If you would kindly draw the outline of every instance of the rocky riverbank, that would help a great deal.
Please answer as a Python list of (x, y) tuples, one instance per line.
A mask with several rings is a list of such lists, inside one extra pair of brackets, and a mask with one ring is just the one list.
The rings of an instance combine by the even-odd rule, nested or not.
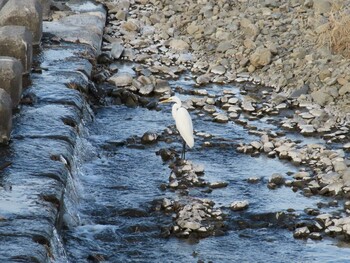
[[(233, 1), (224, 0), (218, 1), (178, 1), (174, 2), (151, 0), (122, 1), (103, 1), (109, 9), (109, 23), (106, 28), (107, 37), (104, 39), (111, 45), (104, 48), (119, 47), (116, 58), (123, 57), (129, 60), (147, 63), (153, 73), (161, 73), (175, 77), (177, 73), (185, 68), (198, 75), (196, 81), (198, 85), (212, 82), (223, 83), (248, 80), (274, 87), (285, 99), (292, 98), (300, 104), (308, 104), (309, 108), (323, 108), (328, 116), (327, 120), (331, 126), (341, 125), (348, 121), (350, 84), (347, 72), (349, 65), (346, 28), (349, 23), (349, 1), (331, 1), (289, 0), (282, 4), (275, 0)], [(321, 128), (326, 120), (319, 124), (312, 124), (316, 130)]]

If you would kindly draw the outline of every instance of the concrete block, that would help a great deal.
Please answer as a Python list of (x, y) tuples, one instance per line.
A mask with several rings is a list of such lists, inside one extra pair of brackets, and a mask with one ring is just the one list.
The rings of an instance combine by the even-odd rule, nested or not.
[(8, 56), (13, 57), (20, 60), (22, 64), (23, 68), (23, 73), (29, 73), (31, 67), (33, 50), (32, 43), (32, 35), (30, 31), (23, 26), (4, 26), (0, 28), (0, 56)]
[(12, 127), (12, 103), (10, 95), (4, 90), (0, 88), (0, 144), (7, 144), (10, 138), (10, 135)]
[(43, 21), (42, 17), (43, 13), (42, 6), (38, 0), (9, 0), (3, 7), (0, 11), (0, 26), (13, 25), (24, 26), (28, 28), (32, 32), (33, 36), (33, 44), (35, 45), (39, 44), (42, 36), (42, 29)]
[(8, 0), (0, 0), (0, 9), (6, 4)]
[(52, 0), (39, 0), (40, 3), (42, 7), (43, 13), (43, 18), (44, 20), (48, 20), (48, 19), (50, 15), (50, 10), (52, 2)]
[(0, 56), (0, 78), (1, 88), (5, 90), (10, 96), (12, 101), (12, 108), (16, 108), (20, 100), (22, 91), (22, 80), (23, 66), (19, 60), (11, 57)]

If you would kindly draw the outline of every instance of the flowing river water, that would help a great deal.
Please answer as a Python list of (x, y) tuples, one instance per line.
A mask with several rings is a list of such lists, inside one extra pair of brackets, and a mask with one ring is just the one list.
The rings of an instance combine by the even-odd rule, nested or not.
[[(12, 143), (7, 147), (1, 147), (0, 159), (14, 163), (2, 175), (1, 209), (2, 215), (17, 218), (16, 214), (30, 214), (31, 229), (41, 232), (43, 223), (39, 219), (43, 213), (39, 204), (26, 197), (38, 190), (35, 174), (42, 171), (42, 184), (48, 181), (60, 182), (52, 175), (64, 168), (56, 161), (63, 148), (66, 153), (73, 153), (73, 158), (67, 161), (71, 169), (65, 188), (61, 222), (55, 222), (59, 227), (53, 242), (54, 262), (347, 262), (350, 257), (350, 249), (336, 240), (325, 238), (319, 241), (294, 239), (292, 229), (298, 221), (309, 220), (304, 208), (317, 208), (317, 203), (331, 201), (327, 198), (317, 196), (307, 197), (284, 186), (273, 190), (267, 187), (267, 183), (272, 174), (279, 173), (287, 177), (288, 172), (294, 172), (299, 169), (289, 163), (263, 156), (253, 157), (236, 152), (236, 146), (242, 142), (249, 142), (259, 138), (244, 127), (231, 121), (224, 124), (215, 122), (203, 112), (196, 110), (190, 112), (196, 134), (194, 148), (187, 153), (188, 160), (204, 167), (204, 179), (210, 182), (223, 181), (229, 183), (226, 187), (207, 192), (195, 187), (191, 188), (187, 196), (161, 186), (167, 184), (171, 170), (157, 153), (160, 149), (171, 148), (179, 152), (181, 148), (180, 138), (174, 134), (170, 136), (170, 140), (158, 140), (152, 144), (140, 144), (140, 137), (150, 130), (159, 135), (174, 123), (171, 116), (171, 105), (163, 105), (158, 110), (107, 103), (95, 105), (87, 103), (81, 93), (58, 83), (69, 83), (73, 70), (85, 73), (90, 68), (84, 61), (76, 58), (77, 52), (84, 53), (85, 47), (63, 45), (44, 47), (36, 59), (43, 72), (32, 74), (30, 86), (25, 92), (25, 96), (31, 103), (23, 105), (20, 112), (16, 115)], [(225, 231), (221, 234), (199, 239), (164, 236), (162, 230), (172, 224), (173, 217), (154, 209), (156, 203), (165, 198), (176, 200), (198, 198), (210, 198), (225, 214)], [(205, 88), (214, 96), (221, 95), (224, 89), (240, 96), (240, 88), (233, 85), (209, 85)], [(170, 82), (174, 92), (179, 85), (186, 91), (194, 88), (190, 75), (186, 75)], [(257, 129), (270, 129), (279, 131), (272, 118), (251, 121)], [(239, 200), (249, 200), (249, 209), (235, 213), (229, 209), (230, 203)], [(51, 161), (40, 163), (38, 157), (47, 153), (52, 156)], [(131, 72), (133, 65), (119, 64), (119, 70)], [(184, 101), (192, 97), (185, 91), (177, 95)], [(11, 250), (23, 249), (22, 244), (12, 243)], [(304, 143), (320, 139), (297, 137)], [(257, 183), (251, 184), (248, 179), (253, 177), (260, 178)], [(10, 184), (23, 186), (6, 190)], [(85, 83), (87, 78), (82, 75), (80, 82)], [(14, 172), (19, 175), (7, 180)], [(54, 191), (54, 184), (46, 192)], [(17, 200), (16, 205), (7, 200)], [(77, 145), (72, 150), (73, 140)], [(49, 121), (51, 126), (43, 128)], [(201, 136), (207, 132), (210, 136)]]

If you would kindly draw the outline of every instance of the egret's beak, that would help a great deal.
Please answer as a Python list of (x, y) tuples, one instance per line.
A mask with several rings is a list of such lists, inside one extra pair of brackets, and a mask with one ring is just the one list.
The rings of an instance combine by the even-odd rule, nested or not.
[(166, 103), (171, 101), (169, 97), (168, 99), (166, 99), (158, 102), (161, 103)]

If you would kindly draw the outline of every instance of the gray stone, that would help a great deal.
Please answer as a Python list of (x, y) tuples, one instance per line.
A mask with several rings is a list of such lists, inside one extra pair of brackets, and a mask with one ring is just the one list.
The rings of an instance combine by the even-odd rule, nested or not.
[(12, 127), (12, 103), (10, 95), (4, 90), (0, 88), (0, 144), (7, 144), (10, 138), (10, 135)]
[(157, 79), (155, 85), (153, 92), (157, 94), (170, 93), (171, 91), (171, 89), (169, 85), (168, 81), (160, 79)]
[(131, 75), (127, 73), (121, 73), (123, 74), (118, 73), (114, 75), (108, 80), (111, 84), (112, 83), (117, 87), (124, 87), (132, 84), (133, 79)]
[(208, 74), (204, 74), (199, 76), (196, 78), (196, 83), (200, 85), (208, 84), (210, 82), (211, 78), (212, 77)]
[(1, 88), (5, 90), (11, 97), (12, 103), (13, 108), (17, 107), (18, 103), (19, 103), (22, 91), (22, 79), (23, 67), (20, 61), (14, 58), (10, 57), (0, 57), (0, 78)]
[(29, 30), (33, 33), (33, 44), (38, 45), (40, 42), (42, 35), (42, 14), (43, 12), (41, 4), (36, 0), (25, 0), (27, 1), (19, 0), (9, 0), (3, 7), (0, 11), (0, 26), (11, 25), (25, 26)]
[(139, 93), (142, 95), (146, 95), (146, 96), (152, 93), (154, 88), (154, 86), (152, 84), (148, 84), (143, 86), (139, 89)]
[(111, 56), (115, 59), (119, 59), (121, 56), (124, 50), (124, 47), (119, 43), (116, 42), (112, 44), (112, 47), (110, 52)]
[(0, 56), (10, 56), (18, 59), (21, 61), (23, 68), (23, 73), (29, 73), (30, 69), (31, 69), (33, 48), (32, 47), (32, 34), (23, 26), (4, 26), (0, 28)]

